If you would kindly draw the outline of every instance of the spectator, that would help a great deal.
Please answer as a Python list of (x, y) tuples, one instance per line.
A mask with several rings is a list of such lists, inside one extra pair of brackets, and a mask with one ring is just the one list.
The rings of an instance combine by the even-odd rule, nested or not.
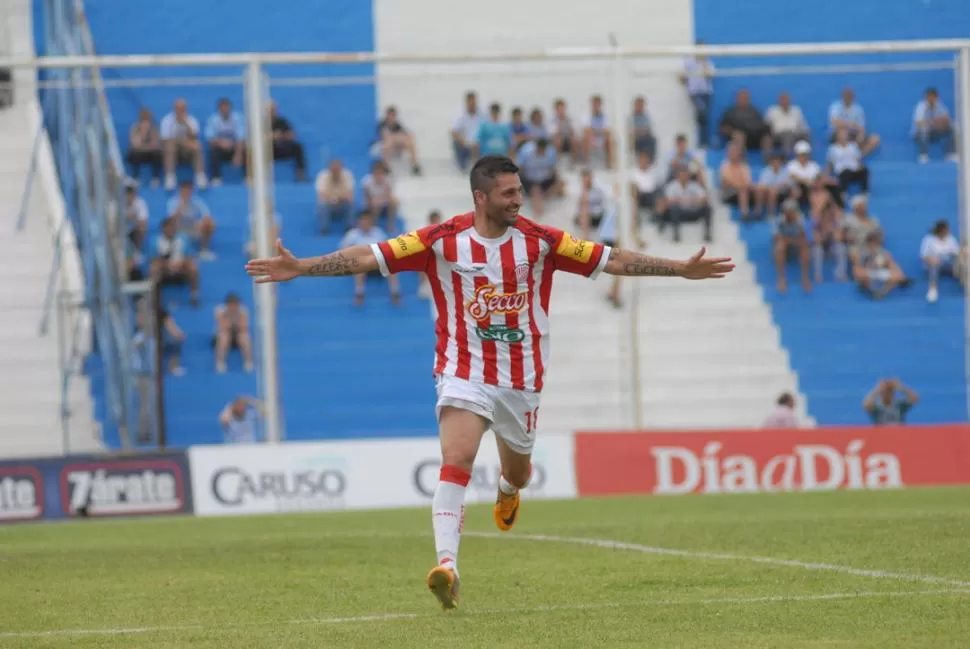
[(682, 167), (686, 167), (691, 175), (691, 179), (706, 187), (702, 171), (702, 165), (697, 155), (688, 148), (687, 136), (683, 134), (678, 134), (675, 139), (675, 150), (669, 154), (665, 172), (666, 178), (666, 182), (671, 182), (676, 178), (678, 170)]
[(465, 98), (465, 108), (456, 120), (452, 128), (451, 134), (454, 153), (459, 167), (463, 172), (471, 160), (477, 156), (476, 140), (481, 125), (484, 121), (478, 110), (477, 97), (474, 92), (467, 92)]
[(301, 182), (306, 182), (306, 163), (303, 145), (296, 140), (295, 133), (289, 121), (278, 113), (277, 103), (273, 100), (270, 104), (271, 127), (273, 139), (273, 154), (274, 160), (284, 160), (293, 159), (296, 167), (296, 181)]
[(823, 267), (826, 253), (831, 253), (835, 260), (835, 278), (839, 281), (847, 281), (847, 254), (844, 239), (845, 227), (843, 222), (842, 213), (833, 203), (829, 202), (813, 222), (812, 252), (814, 262), (815, 282), (820, 284), (823, 280)]
[(546, 125), (541, 108), (536, 107), (531, 112), (528, 127), (528, 133), (531, 141), (535, 141), (539, 139), (544, 139), (551, 142), (552, 135)]
[(209, 176), (214, 187), (222, 184), (222, 166), (226, 161), (242, 169), (242, 173), (246, 174), (246, 136), (245, 121), (241, 114), (232, 110), (231, 102), (227, 98), (223, 98), (218, 101), (217, 112), (211, 115), (206, 125), (205, 134), (208, 146)]
[(901, 383), (900, 379), (888, 378), (878, 381), (874, 388), (865, 396), (863, 403), (863, 410), (868, 414), (875, 425), (896, 424), (904, 424), (908, 412), (919, 402), (919, 395), (911, 388)]
[(216, 224), (206, 203), (193, 194), (193, 186), (191, 182), (185, 181), (179, 185), (179, 193), (171, 198), (167, 205), (167, 212), (168, 216), (175, 219), (180, 232), (184, 232), (198, 248), (200, 259), (207, 261), (216, 260), (216, 255), (211, 249), (211, 240), (215, 231)]
[(802, 140), (810, 140), (810, 130), (800, 107), (792, 105), (790, 95), (786, 92), (782, 92), (778, 99), (778, 104), (769, 108), (766, 114), (766, 120), (770, 129), (774, 146), (779, 148), (787, 157), (792, 154), (795, 143)]
[(526, 144), (519, 153), (519, 158), (518, 162), (523, 189), (526, 196), (531, 201), (535, 218), (541, 218), (544, 211), (544, 202), (547, 197), (562, 197), (565, 193), (564, 184), (559, 177), (556, 170), (557, 160), (556, 152), (546, 139), (540, 138), (535, 141)]
[(769, 127), (756, 107), (751, 104), (749, 91), (742, 89), (737, 93), (735, 104), (728, 108), (722, 115), (719, 128), (720, 133), (726, 144), (732, 140), (737, 140), (748, 150), (762, 150), (766, 159), (770, 151), (772, 143)]
[(379, 123), (377, 129), (377, 135), (383, 159), (387, 161), (397, 157), (404, 151), (408, 153), (414, 176), (421, 176), (421, 167), (419, 162), (415, 138), (398, 119), (397, 109), (393, 106), (388, 106), (384, 117)]
[(886, 297), (893, 289), (907, 285), (908, 281), (900, 268), (889, 251), (883, 247), (882, 231), (872, 232), (866, 237), (865, 244), (859, 252), (858, 263), (855, 267), (855, 279), (863, 290), (875, 299), (880, 300)]
[[(639, 216), (645, 210), (655, 214), (662, 191), (662, 178), (649, 153), (642, 151), (638, 154), (637, 166), (632, 173), (631, 189), (634, 209), (633, 214)], [(640, 219), (636, 218), (636, 224), (639, 225)], [(638, 247), (643, 247), (642, 242)]]
[(612, 168), (612, 159), (613, 147), (612, 136), (607, 117), (603, 107), (603, 101), (601, 95), (593, 95), (590, 101), (591, 111), (584, 126), (583, 147), (583, 159), (588, 164), (590, 160), (590, 154), (594, 148), (603, 150), (605, 155), (607, 169)]
[(784, 392), (778, 397), (775, 407), (765, 420), (762, 428), (773, 429), (779, 429), (798, 428), (798, 424), (795, 413), (795, 400), (793, 395), (788, 392)]
[(507, 155), (512, 156), (514, 152), (514, 141), (510, 125), (503, 122), (501, 118), (501, 105), (497, 102), (491, 104), (489, 108), (489, 118), (481, 122), (475, 137), (477, 155)]
[(783, 163), (783, 154), (773, 152), (769, 158), (769, 164), (762, 171), (755, 189), (755, 203), (754, 212), (757, 216), (763, 214), (772, 219), (777, 215), (778, 205), (786, 200), (792, 194), (792, 182), (787, 169)]
[(209, 184), (205, 174), (203, 153), (199, 138), (199, 122), (187, 111), (187, 102), (183, 99), (177, 99), (174, 103), (173, 111), (163, 118), (160, 129), (163, 149), (163, 160), (165, 172), (165, 188), (170, 191), (175, 189), (176, 183), (175, 169), (177, 164), (187, 164), (192, 166), (195, 171), (196, 184), (203, 189)]
[[(388, 239), (388, 235), (380, 228), (375, 225), (374, 215), (368, 211), (363, 211), (358, 218), (357, 225), (347, 232), (340, 244), (340, 248), (344, 248), (357, 245), (370, 245), (382, 242)], [(354, 274), (355, 304), (359, 306), (363, 305), (365, 297), (365, 286), (368, 274), (364, 273)], [(398, 277), (391, 274), (387, 279), (390, 291), (391, 301), (394, 305), (400, 304), (400, 287)], [(373, 277), (381, 277), (381, 273), (376, 270), (369, 274)]]
[(750, 204), (753, 199), (754, 189), (751, 170), (744, 156), (744, 151), (741, 144), (736, 141), (728, 146), (727, 157), (722, 163), (719, 170), (719, 178), (721, 197), (723, 202), (739, 209), (741, 219), (747, 222), (750, 218)]
[(133, 179), (127, 179), (125, 183), (126, 195), (124, 207), (128, 233), (137, 231), (144, 235), (147, 231), (149, 216), (147, 204), (143, 198), (138, 195), (138, 182)]
[(129, 240), (126, 252), (126, 265), (128, 281), (133, 282), (142, 281), (146, 279), (145, 258), (143, 251), (144, 241), (146, 236), (144, 231), (134, 230), (129, 233)]
[(841, 196), (845, 197), (851, 185), (858, 184), (863, 195), (868, 194), (869, 186), (869, 170), (863, 163), (863, 154), (857, 143), (849, 139), (848, 132), (845, 128), (837, 128), (835, 140), (830, 146), (826, 157), (830, 175), (838, 179), (838, 184)]
[(653, 158), (656, 152), (656, 139), (652, 131), (652, 123), (648, 113), (646, 99), (641, 95), (634, 98), (632, 113), (630, 120), (630, 139), (635, 153), (646, 152)]
[(670, 223), (673, 227), (675, 242), (680, 242), (680, 228), (682, 222), (703, 221), (705, 242), (711, 243), (712, 212), (706, 188), (691, 177), (691, 173), (686, 166), (680, 166), (677, 172), (676, 179), (668, 184), (664, 190), (664, 210), (660, 217), (660, 232)]
[(161, 325), (163, 361), (167, 364), (168, 372), (174, 376), (179, 377), (186, 375), (186, 371), (181, 362), (182, 346), (187, 337), (185, 333), (177, 324), (174, 317), (164, 309), (160, 309), (158, 316)]
[(151, 183), (152, 188), (157, 188), (160, 184), (162, 178), (163, 158), (161, 137), (150, 110), (146, 108), (142, 108), (139, 113), (138, 121), (132, 125), (129, 134), (129, 147), (127, 155), (127, 161), (131, 167), (133, 176), (136, 180), (140, 177), (142, 165), (146, 164), (150, 165), (152, 178)]
[(362, 186), (365, 204), (365, 208), (377, 219), (378, 223), (383, 222), (383, 228), (386, 233), (393, 234), (397, 227), (398, 209), (398, 203), (388, 171), (383, 161), (377, 160), (371, 164), (371, 173), (364, 177), (362, 181)]
[(183, 235), (179, 232), (176, 219), (168, 216), (162, 223), (161, 232), (156, 238), (155, 247), (155, 255), (151, 263), (151, 274), (155, 281), (164, 285), (181, 284), (189, 283), (191, 292), (191, 302), (194, 307), (199, 305), (199, 278), (198, 267), (188, 254), (188, 248)]
[(809, 233), (806, 229), (805, 220), (799, 209), (798, 203), (793, 199), (786, 199), (782, 205), (782, 217), (775, 226), (775, 231), (773, 237), (773, 253), (777, 276), (777, 290), (781, 293), (787, 292), (787, 264), (793, 257), (797, 259), (801, 269), (802, 287), (805, 292), (810, 292), (812, 288), (809, 273), (810, 251)]
[(787, 166), (787, 172), (793, 184), (794, 194), (803, 210), (810, 209), (814, 218), (818, 215), (830, 199), (835, 201), (837, 205), (842, 206), (842, 200), (836, 181), (823, 173), (822, 169), (811, 157), (811, 145), (804, 140), (796, 144), (794, 148), (796, 158), (790, 161)]
[(932, 303), (938, 300), (938, 282), (941, 275), (948, 276), (959, 279), (963, 277), (962, 258), (960, 245), (956, 238), (951, 232), (947, 221), (941, 220), (935, 223), (931, 231), (923, 237), (920, 248), (920, 257), (929, 274), (929, 287), (926, 297), (927, 301)]
[(830, 139), (834, 140), (837, 129), (842, 128), (847, 129), (850, 140), (857, 143), (864, 156), (868, 155), (878, 146), (880, 139), (877, 134), (866, 134), (865, 115), (864, 110), (855, 100), (854, 92), (849, 88), (844, 88), (841, 100), (837, 100), (831, 104), (828, 115), (829, 119)]
[(522, 146), (529, 142), (531, 138), (529, 126), (525, 122), (522, 108), (518, 107), (514, 107), (511, 112), (511, 117), (509, 126), (513, 140), (513, 144), (515, 151), (520, 150)]
[[(685, 85), (695, 112), (695, 116), (698, 132), (698, 147), (705, 150), (709, 145), (709, 114), (713, 93), (713, 79), (715, 75), (715, 67), (708, 57), (703, 55), (687, 59), (684, 63), (684, 69), (680, 76), (681, 82)], [(703, 41), (698, 40), (696, 45), (704, 45)]]
[(576, 156), (580, 149), (580, 145), (577, 140), (576, 133), (572, 120), (568, 113), (566, 102), (562, 99), (557, 99), (554, 104), (554, 115), (550, 122), (550, 131), (554, 145), (560, 155), (568, 154), (572, 164), (575, 160)]
[(229, 444), (244, 443), (254, 443), (258, 441), (257, 421), (264, 415), (265, 409), (263, 403), (253, 397), (245, 396), (240, 396), (226, 405), (220, 413), (218, 419), (224, 433), (224, 442)]
[(913, 117), (912, 133), (919, 147), (919, 163), (925, 163), (929, 161), (929, 149), (932, 142), (942, 141), (944, 150), (948, 160), (956, 162), (958, 160), (955, 150), (953, 125), (948, 109), (939, 99), (938, 93), (935, 88), (928, 88), (925, 94), (925, 98), (917, 104)]
[(862, 195), (856, 195), (851, 202), (851, 212), (845, 220), (845, 227), (844, 240), (847, 246), (849, 260), (854, 269), (859, 263), (861, 253), (870, 234), (881, 231), (881, 226), (879, 220), (868, 213), (868, 198)]
[[(422, 272), (419, 276), (418, 297), (429, 300), (432, 296), (430, 282), (426, 273)], [(428, 225), (439, 225), (443, 219), (440, 210), (433, 210), (429, 213), (428, 220)], [(431, 303), (432, 317), (435, 320), (437, 316), (437, 311), (432, 299)]]
[[(577, 220), (582, 239), (591, 240), (593, 236), (591, 230), (596, 229), (595, 240), (611, 247), (616, 246), (618, 237), (616, 213), (617, 208), (613, 193), (609, 186), (595, 181), (591, 170), (587, 169), (582, 172), (581, 179), (581, 192)], [(611, 288), (607, 296), (608, 300), (618, 309), (622, 306), (619, 296), (619, 278), (615, 277), (611, 284)]]
[(355, 186), (355, 180), (352, 173), (343, 167), (342, 162), (338, 159), (332, 159), (327, 169), (320, 172), (317, 176), (315, 184), (320, 231), (324, 235), (328, 234), (332, 223), (336, 220), (347, 226), (352, 212)]
[(253, 369), (253, 361), (252, 342), (249, 330), (250, 325), (248, 308), (242, 304), (237, 294), (229, 292), (226, 297), (224, 303), (216, 306), (214, 314), (215, 324), (215, 333), (213, 339), (216, 369), (217, 373), (225, 373), (227, 366), (227, 356), (230, 349), (239, 350), (243, 358), (245, 371), (250, 373)]

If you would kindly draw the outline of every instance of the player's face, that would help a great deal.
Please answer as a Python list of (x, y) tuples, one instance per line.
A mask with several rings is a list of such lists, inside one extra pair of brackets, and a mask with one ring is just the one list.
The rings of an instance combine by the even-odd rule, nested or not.
[(496, 182), (486, 197), (485, 212), (489, 219), (503, 225), (511, 225), (515, 223), (523, 201), (523, 194), (521, 182), (518, 174), (502, 174), (496, 178)]

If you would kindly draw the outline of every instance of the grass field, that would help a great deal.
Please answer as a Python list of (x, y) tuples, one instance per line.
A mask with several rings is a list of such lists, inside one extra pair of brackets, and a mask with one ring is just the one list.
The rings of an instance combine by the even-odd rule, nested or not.
[(422, 582), (434, 559), (428, 511), (361, 512), (222, 519), (162, 519), (0, 527), (0, 647), (211, 648), (460, 647), (464, 649), (502, 647), (531, 648), (672, 647), (735, 648), (851, 647), (970, 647), (970, 489), (926, 490), (526, 502), (516, 531), (500, 536), (492, 528), (489, 508), (469, 507), (461, 550), (462, 600), (459, 611), (442, 613)]

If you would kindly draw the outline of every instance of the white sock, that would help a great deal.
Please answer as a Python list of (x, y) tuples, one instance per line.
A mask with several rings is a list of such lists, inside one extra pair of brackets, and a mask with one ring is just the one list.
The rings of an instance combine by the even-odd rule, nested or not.
[[(520, 488), (507, 481), (504, 475), (500, 475), (499, 482), (499, 488), (501, 492), (507, 495), (513, 495), (518, 492)], [(522, 488), (525, 488), (531, 481), (532, 476), (533, 474), (532, 467), (530, 464), (530, 473), (528, 478)]]
[(438, 564), (454, 569), (457, 575), (457, 558), (464, 516), (464, 505), (466, 488), (470, 478), (470, 473), (456, 466), (444, 464), (441, 468), (438, 484), (434, 494), (432, 506), (432, 518)]

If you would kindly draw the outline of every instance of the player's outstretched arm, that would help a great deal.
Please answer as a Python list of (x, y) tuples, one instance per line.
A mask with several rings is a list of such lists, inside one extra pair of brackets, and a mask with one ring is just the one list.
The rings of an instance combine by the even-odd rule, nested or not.
[(696, 254), (686, 261), (674, 260), (650, 256), (636, 252), (618, 248), (611, 249), (604, 271), (609, 274), (623, 276), (647, 276), (680, 277), (694, 280), (723, 277), (735, 268), (729, 257), (719, 258), (705, 257), (706, 249), (702, 247)]
[(379, 270), (378, 261), (371, 247), (367, 245), (351, 246), (326, 255), (301, 259), (294, 256), (290, 251), (283, 247), (281, 240), (277, 238), (276, 245), (277, 256), (268, 258), (251, 260), (246, 265), (247, 274), (257, 278), (256, 283), (285, 282), (301, 276), (343, 276), (369, 272)]

